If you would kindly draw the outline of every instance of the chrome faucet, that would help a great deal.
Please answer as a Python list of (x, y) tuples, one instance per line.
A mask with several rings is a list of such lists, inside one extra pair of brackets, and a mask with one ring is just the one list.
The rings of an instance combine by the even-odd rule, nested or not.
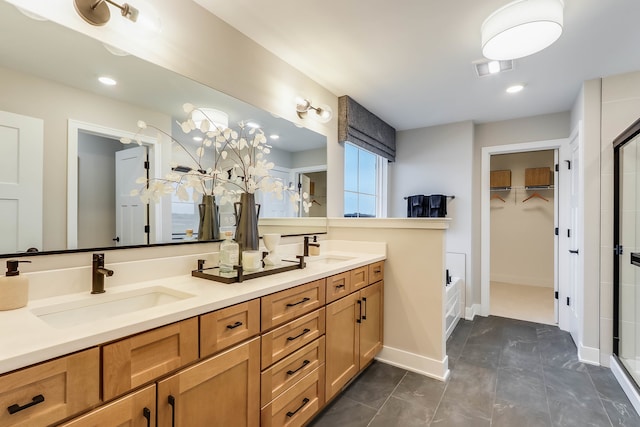
[(99, 294), (105, 292), (104, 287), (104, 276), (110, 277), (114, 274), (113, 270), (108, 269), (104, 267), (104, 253), (98, 253), (93, 255), (92, 270), (92, 289), (91, 294)]

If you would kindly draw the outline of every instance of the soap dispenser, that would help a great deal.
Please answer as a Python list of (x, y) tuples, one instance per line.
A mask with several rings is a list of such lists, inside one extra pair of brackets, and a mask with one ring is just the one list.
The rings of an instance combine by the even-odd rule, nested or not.
[(23, 275), (21, 276), (18, 270), (18, 266), (20, 262), (25, 262), (29, 263), (32, 261), (26, 261), (10, 260), (6, 262), (7, 271), (5, 276), (0, 276), (0, 310), (10, 310), (20, 308), (26, 306), (28, 301), (28, 278)]

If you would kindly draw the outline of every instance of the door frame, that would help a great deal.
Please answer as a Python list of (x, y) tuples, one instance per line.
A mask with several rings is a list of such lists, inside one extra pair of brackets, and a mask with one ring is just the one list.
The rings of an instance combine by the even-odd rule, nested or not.
[[(132, 132), (81, 121), (68, 119), (67, 162), (67, 250), (78, 249), (78, 170), (77, 166), (79, 131), (109, 138), (118, 139), (125, 137), (133, 139), (136, 135)], [(139, 135), (142, 143), (148, 146), (149, 150), (150, 172), (150, 178), (160, 178), (161, 152), (159, 148), (157, 139), (144, 135)], [(161, 240), (163, 234), (162, 225), (162, 209), (150, 203), (150, 219), (154, 218), (154, 223), (150, 230), (149, 242), (153, 243)]]
[[(483, 147), (481, 155), (481, 220), (480, 241), (481, 251), (480, 272), (481, 286), (480, 315), (489, 317), (490, 311), (490, 263), (491, 251), (490, 236), (491, 232), (490, 199), (490, 159), (492, 155), (518, 153), (531, 151), (558, 150), (558, 164), (562, 163), (567, 157), (570, 138), (559, 139)], [(556, 227), (563, 229), (568, 220), (568, 201), (566, 197), (558, 197), (567, 192), (566, 180), (559, 178), (554, 194), (557, 210)], [(563, 251), (561, 246), (564, 239), (554, 238), (554, 245), (554, 287), (562, 295), (564, 288), (563, 281), (559, 279), (560, 265), (568, 263), (568, 251)], [(578, 127), (574, 132), (578, 131)]]

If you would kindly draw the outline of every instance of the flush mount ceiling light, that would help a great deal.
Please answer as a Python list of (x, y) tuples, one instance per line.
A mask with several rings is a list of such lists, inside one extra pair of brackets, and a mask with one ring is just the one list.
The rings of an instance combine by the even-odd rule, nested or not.
[(228, 128), (229, 118), (228, 114), (220, 110), (215, 109), (211, 108), (199, 108), (192, 112), (191, 118), (194, 122), (197, 129), (201, 129), (202, 122), (206, 120), (209, 121), (209, 129), (216, 129), (223, 130)]
[(296, 100), (296, 111), (299, 118), (304, 119), (307, 115), (310, 110), (314, 112), (316, 119), (322, 123), (325, 123), (331, 120), (332, 116), (332, 111), (329, 106), (324, 105), (320, 105), (315, 107), (312, 105), (310, 100), (304, 98), (298, 97)]
[(486, 19), (481, 26), (482, 44), (483, 55), (487, 58), (495, 60), (506, 60), (524, 57), (540, 51), (554, 43), (562, 35), (563, 25), (563, 0), (516, 0), (497, 10)]
[(110, 0), (74, 0), (74, 5), (77, 12), (87, 23), (97, 26), (101, 26), (107, 23), (110, 18), (110, 12), (107, 3), (108, 3), (120, 9), (122, 16), (133, 22), (137, 21), (139, 13), (138, 9), (126, 3), (120, 5)]

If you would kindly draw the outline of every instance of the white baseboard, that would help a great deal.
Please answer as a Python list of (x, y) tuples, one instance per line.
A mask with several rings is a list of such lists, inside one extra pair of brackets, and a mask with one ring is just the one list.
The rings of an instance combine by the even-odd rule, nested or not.
[(610, 363), (612, 372), (625, 393), (637, 412), (640, 413), (640, 395), (638, 391), (627, 375), (619, 364), (618, 360), (614, 356), (610, 356)]
[(474, 319), (475, 315), (476, 315), (480, 314), (481, 310), (481, 305), (479, 304), (473, 304), (472, 306), (468, 307), (466, 307), (465, 312), (465, 319), (471, 321)]
[(401, 368), (442, 381), (446, 381), (449, 376), (450, 372), (448, 368), (448, 356), (445, 356), (443, 360), (437, 360), (391, 347), (384, 346), (380, 353), (375, 358), (382, 362)]
[(600, 351), (598, 348), (586, 347), (581, 342), (578, 348), (578, 357), (580, 361), (586, 363), (599, 366), (600, 364)]

